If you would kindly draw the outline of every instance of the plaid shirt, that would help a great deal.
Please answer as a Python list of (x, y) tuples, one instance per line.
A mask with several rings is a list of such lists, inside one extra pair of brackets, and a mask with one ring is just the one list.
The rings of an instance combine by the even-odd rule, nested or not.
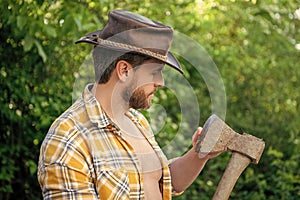
[[(120, 130), (117, 125), (112, 122), (102, 110), (99, 104), (90, 91), (91, 84), (84, 91), (82, 96), (64, 113), (54, 122), (45, 138), (41, 148), (39, 161), (38, 178), (43, 194), (44, 199), (119, 199), (144, 199), (143, 178), (141, 166), (138, 158), (132, 147), (123, 138)], [(150, 143), (160, 159), (162, 166), (162, 177), (160, 181), (160, 188), (163, 199), (171, 199), (171, 179), (167, 160), (157, 143), (147, 121), (142, 114), (132, 108), (128, 110), (127, 115), (141, 131)]]

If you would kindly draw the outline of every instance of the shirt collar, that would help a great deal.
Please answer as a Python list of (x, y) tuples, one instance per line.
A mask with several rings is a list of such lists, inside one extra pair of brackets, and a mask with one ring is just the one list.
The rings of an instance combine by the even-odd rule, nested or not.
[(102, 108), (101, 108), (100, 104), (92, 93), (91, 91), (93, 87), (93, 84), (88, 84), (84, 90), (83, 95), (83, 99), (86, 109), (87, 112), (91, 122), (94, 123), (95, 123), (101, 128), (106, 127), (110, 124), (112, 124), (111, 120), (110, 119), (106, 114)]
[[(85, 88), (83, 94), (83, 99), (86, 109), (88, 115), (91, 122), (97, 124), (99, 128), (103, 128), (106, 127), (110, 129), (113, 128), (110, 126), (114, 126), (114, 131), (118, 134), (120, 134), (120, 130), (116, 124), (110, 119), (102, 108), (100, 104), (91, 91), (93, 87), (93, 84), (88, 84)], [(145, 124), (144, 120), (141, 120), (141, 117), (138, 111), (132, 108), (129, 108), (129, 109), (125, 114), (137, 125), (143, 128), (147, 127)], [(149, 132), (149, 129), (145, 130)]]

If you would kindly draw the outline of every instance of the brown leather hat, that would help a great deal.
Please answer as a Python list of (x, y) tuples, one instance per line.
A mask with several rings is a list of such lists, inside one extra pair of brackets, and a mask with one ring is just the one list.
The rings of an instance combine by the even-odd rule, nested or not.
[(82, 37), (74, 43), (79, 43), (84, 42), (96, 45), (100, 45), (105, 47), (114, 49), (120, 51), (132, 51), (144, 54), (164, 62), (177, 70), (181, 73), (184, 73), (178, 61), (175, 57), (169, 50), (173, 37), (173, 30), (169, 27), (140, 15), (128, 11), (122, 10), (114, 10), (109, 13), (109, 18), (108, 23), (103, 30), (99, 30), (88, 34)]

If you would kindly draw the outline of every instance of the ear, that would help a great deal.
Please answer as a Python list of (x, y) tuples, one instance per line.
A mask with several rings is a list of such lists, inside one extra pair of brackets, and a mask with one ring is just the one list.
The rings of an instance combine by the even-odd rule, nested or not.
[(118, 75), (119, 80), (123, 81), (127, 81), (125, 80), (127, 79), (129, 70), (132, 68), (131, 63), (130, 65), (127, 61), (121, 60), (117, 62), (116, 66), (115, 70), (116, 68), (117, 77)]

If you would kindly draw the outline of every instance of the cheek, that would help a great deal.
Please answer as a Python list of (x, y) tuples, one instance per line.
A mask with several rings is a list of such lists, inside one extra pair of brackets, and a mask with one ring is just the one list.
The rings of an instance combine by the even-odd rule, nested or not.
[(153, 92), (153, 86), (151, 84), (147, 84), (145, 85), (144, 85), (138, 88), (139, 91), (142, 91), (147, 95)]
[(142, 88), (146, 88), (150, 86), (148, 85), (152, 85), (154, 83), (153, 79), (148, 77), (148, 78), (143, 79), (138, 82), (138, 86)]
[(162, 74), (161, 73), (159, 74), (155, 76), (154, 75), (153, 82), (160, 85), (164, 85), (164, 79)]
[(152, 84), (154, 81), (154, 76), (151, 74), (144, 73), (140, 73), (138, 74), (133, 78), (136, 79), (136, 82), (140, 87), (148, 84)]

